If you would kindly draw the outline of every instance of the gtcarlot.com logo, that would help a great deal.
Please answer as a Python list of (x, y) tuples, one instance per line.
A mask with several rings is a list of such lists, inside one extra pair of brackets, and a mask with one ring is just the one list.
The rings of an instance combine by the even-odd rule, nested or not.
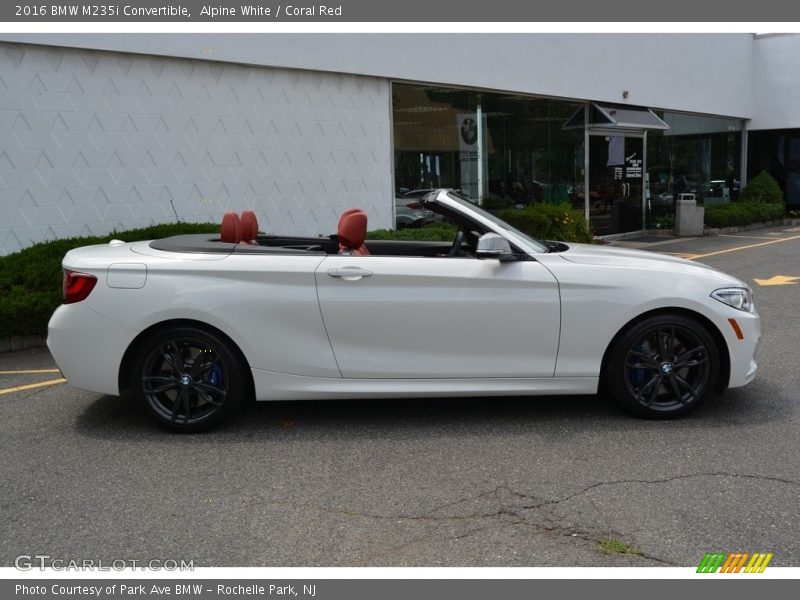
[(697, 569), (696, 573), (763, 573), (769, 563), (773, 557), (773, 553), (755, 553), (751, 554), (746, 552), (728, 553), (717, 552), (715, 553), (706, 553)]
[(43, 570), (49, 569), (57, 571), (123, 571), (128, 569), (139, 570), (194, 571), (194, 560), (174, 559), (148, 559), (144, 560), (136, 559), (95, 559), (55, 558), (50, 555), (44, 554), (25, 555), (16, 556), (14, 563), (16, 570), (28, 571), (36, 569)]

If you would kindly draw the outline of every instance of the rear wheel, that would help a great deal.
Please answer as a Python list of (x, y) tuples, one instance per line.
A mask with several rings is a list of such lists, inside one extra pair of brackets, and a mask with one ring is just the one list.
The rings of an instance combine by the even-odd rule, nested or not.
[(610, 351), (605, 375), (607, 388), (622, 407), (638, 415), (653, 418), (671, 418), (685, 414), (697, 408), (708, 396), (715, 386), (719, 372), (719, 351), (713, 338), (704, 326), (694, 320), (681, 315), (659, 315), (642, 320), (620, 336)]
[(217, 334), (193, 327), (175, 327), (151, 336), (140, 347), (133, 364), (132, 379), (136, 393), (143, 401), (151, 416), (162, 426), (175, 431), (194, 432), (205, 430), (218, 424), (239, 406), (247, 389), (247, 371), (239, 352)]

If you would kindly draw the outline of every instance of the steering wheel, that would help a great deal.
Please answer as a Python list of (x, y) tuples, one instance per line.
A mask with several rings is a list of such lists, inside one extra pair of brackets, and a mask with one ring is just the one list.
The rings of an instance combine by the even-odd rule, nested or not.
[(463, 230), (459, 230), (451, 247), (448, 253), (448, 257), (455, 257), (460, 255), (461, 251), (461, 247), (465, 238), (465, 234)]

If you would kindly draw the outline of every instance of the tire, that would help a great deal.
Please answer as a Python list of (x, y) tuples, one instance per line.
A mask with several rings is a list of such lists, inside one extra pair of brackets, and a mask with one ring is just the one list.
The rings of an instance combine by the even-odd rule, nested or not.
[(603, 383), (618, 404), (631, 413), (647, 418), (666, 419), (682, 416), (694, 410), (706, 400), (715, 387), (719, 373), (719, 351), (713, 337), (705, 327), (695, 320), (679, 314), (665, 314), (650, 317), (633, 325), (619, 336), (610, 349)]
[(132, 364), (131, 380), (135, 395), (141, 400), (151, 416), (161, 426), (173, 431), (190, 433), (207, 430), (219, 424), (238, 408), (248, 390), (249, 375), (244, 359), (234, 346), (219, 335), (199, 328), (186, 326), (172, 328), (158, 332), (144, 341), (138, 350)]

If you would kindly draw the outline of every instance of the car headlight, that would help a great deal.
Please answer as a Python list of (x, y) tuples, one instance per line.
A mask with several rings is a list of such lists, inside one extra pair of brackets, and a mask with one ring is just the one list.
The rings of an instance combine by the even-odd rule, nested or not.
[(714, 291), (710, 296), (717, 300), (736, 309), (751, 313), (753, 309), (752, 294), (751, 290), (744, 288), (723, 288)]

